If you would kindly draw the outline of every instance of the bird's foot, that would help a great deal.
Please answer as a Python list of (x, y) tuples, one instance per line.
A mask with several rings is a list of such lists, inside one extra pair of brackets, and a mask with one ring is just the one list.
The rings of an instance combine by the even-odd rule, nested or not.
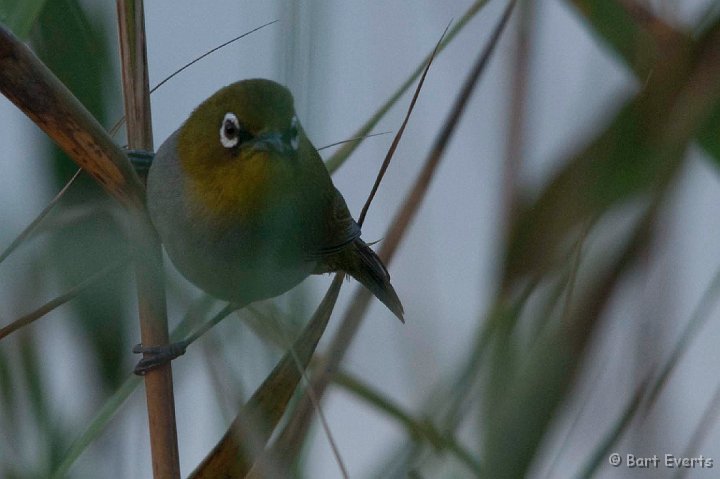
[(145, 176), (149, 170), (155, 155), (154, 153), (149, 151), (143, 150), (139, 150), (127, 149), (126, 153), (136, 172), (141, 175)]
[(141, 376), (146, 374), (153, 369), (163, 365), (184, 354), (188, 345), (186, 341), (181, 341), (163, 346), (150, 346), (146, 347), (141, 344), (135, 345), (132, 350), (134, 354), (143, 354), (144, 356), (134, 368), (134, 373)]

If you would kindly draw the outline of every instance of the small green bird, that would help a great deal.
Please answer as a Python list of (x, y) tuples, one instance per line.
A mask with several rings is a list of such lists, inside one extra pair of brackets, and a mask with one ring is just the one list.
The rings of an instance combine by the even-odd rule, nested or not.
[(241, 305), (279, 295), (294, 287), (309, 275), (343, 271), (358, 280), (403, 321), (403, 308), (383, 263), (360, 237), (360, 228), (352, 217), (342, 196), (334, 186), (322, 159), (304, 133), (295, 113), (292, 95), (286, 88), (270, 80), (254, 79), (237, 82), (221, 89), (197, 107), (185, 123), (161, 145), (150, 168), (147, 183), (147, 202), (150, 215), (171, 260), (187, 279), (211, 295)]

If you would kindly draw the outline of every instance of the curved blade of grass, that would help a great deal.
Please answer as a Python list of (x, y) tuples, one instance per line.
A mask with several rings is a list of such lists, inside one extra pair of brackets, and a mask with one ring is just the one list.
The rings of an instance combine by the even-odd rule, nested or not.
[[(302, 375), (302, 382), (305, 387), (311, 386), (306, 370), (301, 361), (297, 356), (292, 347), (292, 338), (299, 335), (300, 331), (295, 332), (293, 328), (287, 329), (290, 324), (289, 318), (280, 319), (281, 314), (277, 311), (273, 311), (268, 314), (251, 305), (246, 308), (253, 314), (245, 317), (245, 321), (260, 338), (275, 345), (284, 351), (288, 351), (292, 356), (298, 370)], [(312, 395), (314, 406), (320, 419), (326, 436), (330, 444), (337, 463), (344, 477), (348, 477), (348, 473), (325, 416), (316, 397)], [(252, 477), (260, 471), (266, 474), (272, 465), (264, 464), (256, 464), (245, 479)], [(308, 392), (312, 394), (312, 390), (308, 388)]]
[(55, 309), (73, 299), (90, 287), (96, 284), (110, 274), (128, 263), (128, 257), (114, 262), (106, 266), (77, 285), (65, 293), (47, 302), (33, 311), (22, 316), (6, 326), (0, 328), (0, 341), (4, 338), (23, 327), (28, 325), (44, 316)]
[[(198, 479), (223, 477), (227, 478), (244, 477), (253, 462), (247, 455), (252, 452), (250, 441), (265, 443), (269, 438), (283, 414), (302, 376), (295, 360), (299, 361), (304, 370), (307, 366), (328, 322), (338, 296), (344, 275), (340, 273), (335, 276), (332, 283), (312, 318), (292, 347), (293, 354), (289, 350), (247, 403), (243, 407), (221, 440), (193, 473), (188, 477)], [(256, 426), (251, 430), (246, 427), (247, 420)]]
[(519, 214), (512, 231), (505, 261), (504, 291), (520, 277), (532, 277), (554, 269), (569, 256), (568, 247), (579, 226), (596, 218), (620, 204), (667, 187), (685, 158), (685, 153), (689, 143), (720, 101), (720, 22), (692, 48), (699, 54), (677, 51), (658, 62), (652, 81), (624, 105), (603, 133), (568, 161), (567, 165), (552, 179), (536, 201)]
[[(419, 83), (412, 101), (405, 118), (402, 126), (398, 132), (388, 153), (379, 171), (373, 188), (367, 199), (359, 220), (360, 225), (363, 221), (368, 208), (391, 160), (394, 152), (401, 137), (418, 96), (428, 70), (437, 51), (438, 46), (447, 32), (447, 27), (436, 46), (423, 72), (422, 78)], [(263, 474), (264, 468), (268, 464), (275, 463), (276, 450), (272, 448), (255, 462), (246, 477), (259, 477)], [(315, 394), (314, 386), (310, 385), (305, 393), (304, 398), (307, 402), (314, 412), (321, 414), (318, 397), (323, 393), (322, 389), (318, 395)], [(338, 459), (338, 463), (344, 475), (347, 476), (347, 472), (343, 465), (326, 424), (323, 423), (329, 440), (334, 453)]]
[[(711, 316), (711, 311), (718, 299), (720, 291), (720, 271), (718, 271), (703, 295), (691, 318), (672, 352), (654, 380), (650, 382), (650, 374), (641, 384), (612, 429), (596, 449), (580, 476), (588, 478), (592, 477), (599, 466), (604, 463), (613, 447), (628, 427), (639, 410), (639, 406), (643, 404), (643, 417), (647, 416), (654, 405), (662, 389), (666, 384), (671, 373), (678, 363), (680, 358), (702, 327)], [(699, 444), (706, 433), (703, 423), (712, 424), (711, 416), (707, 416), (705, 421), (701, 421), (689, 444)], [(713, 410), (717, 407), (718, 393), (717, 391), (704, 415), (715, 415)], [(686, 457), (691, 457), (692, 450), (689, 446), (687, 453)]]
[[(412, 189), (399, 209), (382, 244), (379, 255), (386, 265), (390, 263), (411, 222), (417, 213), (452, 136), (480, 77), (497, 45), (515, 4), (514, 0), (508, 4), (487, 45), (479, 55), (457, 97), (443, 128), (438, 134), (422, 169), (415, 181)], [(313, 389), (318, 396), (322, 398), (331, 377), (339, 366), (360, 325), (371, 300), (371, 295), (366, 289), (359, 289), (355, 295), (329, 348), (329, 353), (318, 369), (321, 373), (313, 380)], [(313, 406), (306, 394), (299, 403), (288, 423), (279, 436), (273, 448), (275, 457), (281, 452), (286, 463), (294, 462), (309, 428), (313, 415)]]
[(340, 141), (333, 143), (317, 148), (317, 151), (321, 151), (325, 149), (344, 144), (352, 142), (360, 141), (369, 138), (384, 135), (392, 133), (390, 130), (385, 132), (381, 132), (369, 134), (364, 136), (356, 137), (345, 140)]
[(130, 375), (114, 393), (106, 400), (101, 408), (90, 422), (88, 427), (72, 444), (57, 468), (53, 473), (51, 477), (54, 479), (62, 479), (67, 477), (71, 467), (80, 456), (87, 448), (91, 444), (102, 434), (108, 424), (132, 393), (143, 382), (140, 376)]
[(333, 382), (359, 398), (365, 401), (379, 411), (383, 412), (403, 426), (412, 438), (423, 439), (432, 445), (438, 451), (447, 451), (452, 453), (477, 477), (483, 477), (482, 466), (474, 456), (466, 449), (450, 434), (444, 433), (437, 429), (430, 420), (417, 420), (410, 414), (384, 396), (378, 391), (347, 373), (339, 370), (333, 377)]
[(572, 420), (562, 433), (563, 438), (558, 442), (558, 446), (554, 448), (544, 474), (542, 475), (542, 479), (552, 479), (558, 474), (557, 469), (561, 459), (571, 444), (571, 440), (578, 427), (585, 415), (586, 411), (591, 403), (590, 398), (595, 394), (594, 385), (598, 383), (600, 379), (607, 369), (607, 364), (603, 362), (603, 365), (589, 381), (590, 386), (581, 396), (579, 393), (579, 407), (574, 412), (574, 416)]
[(610, 47), (612, 52), (628, 65), (641, 79), (645, 79), (651, 74), (655, 64), (661, 56), (665, 55), (664, 46), (673, 44), (680, 45), (688, 41), (688, 37), (681, 32), (676, 30), (646, 9), (640, 10), (641, 6), (638, 2), (632, 2), (635, 8), (628, 8), (627, 2), (620, 0), (566, 0), (584, 19), (594, 34)]
[(607, 459), (617, 441), (635, 416), (642, 402), (642, 399), (647, 390), (648, 383), (647, 379), (639, 385), (618, 419), (602, 441), (595, 449), (591, 457), (581, 471), (578, 477), (588, 479), (594, 476), (599, 466), (607, 462)]
[[(708, 405), (704, 411), (699, 421), (697, 426), (689, 440), (687, 445), (681, 457), (697, 457), (702, 455), (697, 452), (700, 448), (713, 428), (717, 423), (718, 414), (720, 411), (720, 385), (716, 389)], [(680, 466), (673, 477), (679, 479), (687, 476), (687, 469), (694, 469), (681, 467)], [(712, 459), (708, 458), (712, 463)]]
[[(163, 79), (156, 85), (150, 89), (150, 93), (154, 92), (174, 77), (191, 66), (208, 56), (217, 51), (253, 33), (279, 21), (280, 20), (274, 20), (235, 37), (219, 45), (204, 53), (185, 64)], [(125, 116), (122, 116), (109, 130), (109, 135), (114, 136), (123, 124), (125, 120)]]
[(64, 195), (82, 171), (82, 169), (78, 169), (77, 171), (66, 184), (31, 223), (24, 229), (0, 255), (0, 264), (24, 241), (31, 235), (47, 216), (54, 207)]
[[(645, 82), (653, 73), (655, 63), (669, 51), (676, 51), (690, 46), (692, 42), (691, 35), (675, 29), (667, 23), (637, 2), (632, 2), (632, 7), (618, 0), (566, 0), (569, 4), (573, 5), (595, 34), (623, 61), (633, 70), (641, 81)], [(704, 125), (697, 133), (697, 138), (700, 144), (714, 162), (715, 166), (720, 166), (720, 137), (717, 133), (720, 129), (720, 107), (716, 107), (709, 116)], [(702, 36), (708, 28), (707, 22), (715, 22), (717, 17), (715, 4), (710, 4), (706, 15), (701, 15), (698, 36)]]
[(358, 218), (357, 225), (362, 226), (369, 208), (378, 190), (404, 132), (413, 110), (418, 98), (428, 72), (442, 42), (450, 26), (450, 22), (446, 27), (430, 56), (421, 76), (410, 103), (404, 119), (391, 144), (382, 163), (371, 190)]
[[(75, 462), (86, 449), (91, 444), (99, 437), (130, 395), (142, 382), (142, 378), (131, 373), (122, 384), (104, 403), (100, 409), (89, 423), (87, 428), (75, 439), (51, 476), (58, 479), (66, 477), (70, 469)], [(171, 336), (173, 340), (177, 340), (187, 335), (196, 321), (196, 317), (204, 315), (209, 308), (214, 304), (214, 300), (209, 302), (207, 296), (203, 296), (192, 305), (176, 327)]]
[(194, 59), (172, 73), (151, 89), (151, 93), (155, 91), (174, 77), (186, 69), (203, 59), (215, 52), (253, 33), (273, 24), (278, 22), (280, 20), (273, 20), (235, 37), (215, 47)]
[[(630, 239), (624, 243), (615, 259), (609, 260), (609, 267), (595, 275), (595, 279), (572, 310), (567, 322), (558, 322), (551, 327), (546, 328), (544, 337), (535, 340), (531, 350), (523, 352), (521, 363), (516, 365), (506, 379), (501, 398), (495, 394), (492, 409), (487, 411), (484, 432), (485, 455), (483, 456), (488, 476), (500, 478), (525, 477), (558, 406), (562, 401), (574, 379), (586, 348), (606, 306), (624, 275), (646, 251), (649, 238), (657, 217), (657, 209), (664, 192), (658, 192), (656, 199), (636, 226)], [(502, 370), (502, 365), (494, 364), (490, 366)], [(500, 334), (507, 336), (511, 331), (503, 330)]]
[[(354, 137), (364, 137), (371, 131), (390, 109), (410, 87), (421, 74), (428, 63), (433, 54), (441, 52), (479, 11), (486, 4), (488, 0), (476, 0), (461, 17), (452, 29), (450, 29), (444, 39), (436, 49), (422, 60), (416, 69), (409, 77), (390, 97), (366, 123), (355, 133)], [(332, 173), (340, 167), (362, 142), (349, 143), (334, 154), (326, 161), (327, 168)]]
[(667, 383), (670, 376), (678, 364), (680, 359), (702, 328), (712, 316), (711, 315), (712, 310), (720, 297), (720, 270), (718, 270), (703, 294), (701, 299), (667, 360), (649, 389), (644, 414), (647, 415), (654, 405), (661, 391)]
[[(66, 453), (52, 477), (57, 478), (66, 477), (67, 473), (86, 448), (96, 440), (119, 410), (129, 396), (141, 383), (141, 379), (132, 373), (114, 394), (109, 397), (81, 435), (75, 440), (70, 448)], [(171, 336), (174, 342), (186, 337), (198, 324), (197, 318), (205, 315), (207, 310), (216, 302), (207, 296), (204, 296), (192, 305), (181, 321), (174, 330)], [(233, 311), (224, 307), (220, 312), (216, 313), (209, 321), (216, 322)], [(252, 308), (247, 308), (255, 314), (256, 309)]]
[(639, 410), (639, 406), (643, 405), (642, 417), (647, 417), (655, 403), (663, 387), (667, 384), (669, 376), (675, 368), (683, 354), (702, 327), (711, 316), (711, 311), (718, 299), (720, 291), (720, 271), (718, 271), (705, 291), (693, 314), (667, 360), (654, 379), (650, 381), (651, 374), (641, 383), (632, 399), (628, 403), (615, 425), (608, 433), (605, 439), (600, 443), (583, 469), (580, 477), (592, 477), (600, 465), (605, 462), (612, 448), (627, 429)]

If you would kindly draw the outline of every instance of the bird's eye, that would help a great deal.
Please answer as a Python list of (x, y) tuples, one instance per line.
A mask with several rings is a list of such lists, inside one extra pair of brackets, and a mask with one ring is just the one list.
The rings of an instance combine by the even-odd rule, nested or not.
[(290, 146), (293, 150), (297, 151), (299, 144), (299, 131), (298, 120), (296, 116), (293, 116), (290, 127), (288, 131), (288, 138)]
[(232, 113), (226, 113), (223, 119), (220, 129), (220, 140), (222, 145), (226, 148), (233, 148), (237, 146), (239, 142), (242, 129), (236, 115)]

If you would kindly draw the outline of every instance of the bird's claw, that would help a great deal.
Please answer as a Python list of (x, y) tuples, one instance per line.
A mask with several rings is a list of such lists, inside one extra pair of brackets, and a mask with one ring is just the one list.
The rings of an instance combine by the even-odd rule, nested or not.
[(126, 153), (130, 161), (137, 173), (142, 174), (147, 174), (155, 155), (153, 152), (143, 150), (127, 149)]
[(182, 355), (186, 352), (187, 344), (183, 341), (161, 346), (144, 346), (141, 344), (136, 344), (131, 351), (136, 354), (143, 354), (145, 355), (137, 364), (134, 369), (134, 373), (141, 376), (156, 368), (165, 364)]

